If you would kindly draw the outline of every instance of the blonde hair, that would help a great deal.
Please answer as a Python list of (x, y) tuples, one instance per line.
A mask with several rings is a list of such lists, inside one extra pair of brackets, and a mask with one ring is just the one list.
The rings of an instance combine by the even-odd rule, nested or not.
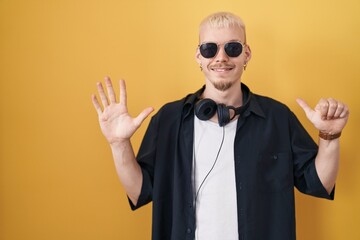
[(233, 14), (234, 13), (226, 12), (217, 12), (212, 14), (207, 17), (201, 22), (199, 28), (199, 32), (206, 25), (210, 26), (212, 28), (228, 28), (234, 26), (236, 26), (242, 29), (244, 33), (244, 43), (246, 43), (246, 36), (245, 25), (243, 21), (240, 17)]

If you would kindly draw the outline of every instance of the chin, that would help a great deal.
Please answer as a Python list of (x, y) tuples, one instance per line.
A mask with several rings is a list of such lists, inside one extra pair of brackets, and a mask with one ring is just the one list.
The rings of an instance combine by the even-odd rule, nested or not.
[(217, 90), (221, 91), (225, 91), (229, 89), (234, 84), (227, 82), (220, 82), (218, 83), (213, 83), (213, 85)]
[(222, 80), (218, 81), (210, 80), (211, 84), (215, 87), (214, 88), (220, 91), (225, 91), (229, 89), (235, 84), (239, 81), (228, 81)]

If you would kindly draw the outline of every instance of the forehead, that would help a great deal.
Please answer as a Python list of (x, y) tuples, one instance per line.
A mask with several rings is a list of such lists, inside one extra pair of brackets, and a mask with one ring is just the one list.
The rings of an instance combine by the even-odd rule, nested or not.
[(200, 44), (202, 42), (210, 42), (223, 43), (232, 40), (236, 40), (240, 41), (244, 43), (245, 37), (244, 30), (237, 26), (223, 27), (212, 27), (208, 25), (204, 25), (200, 30), (199, 36), (200, 40)]

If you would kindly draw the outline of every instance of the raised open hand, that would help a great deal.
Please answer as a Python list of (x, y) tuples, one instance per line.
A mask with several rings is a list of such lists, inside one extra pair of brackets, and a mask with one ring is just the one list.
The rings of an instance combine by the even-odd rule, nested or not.
[(111, 144), (116, 143), (120, 143), (124, 141), (128, 141), (135, 132), (140, 126), (144, 120), (154, 109), (151, 107), (144, 109), (138, 116), (134, 118), (129, 115), (127, 107), (127, 102), (125, 81), (120, 79), (120, 100), (118, 104), (116, 101), (116, 95), (113, 88), (112, 83), (109, 77), (105, 77), (105, 84), (107, 91), (108, 96), (107, 96), (101, 83), (99, 82), (97, 83), (97, 87), (103, 108), (103, 110), (95, 94), (92, 95), (92, 101), (95, 108), (98, 114), (99, 122), (102, 132), (107, 140)]
[(347, 105), (337, 100), (332, 98), (326, 99), (320, 99), (318, 103), (315, 107), (314, 110), (310, 108), (306, 102), (302, 99), (297, 99), (297, 103), (302, 107), (307, 117), (319, 131), (333, 134), (340, 133), (345, 126), (347, 122), (349, 115), (349, 110)]

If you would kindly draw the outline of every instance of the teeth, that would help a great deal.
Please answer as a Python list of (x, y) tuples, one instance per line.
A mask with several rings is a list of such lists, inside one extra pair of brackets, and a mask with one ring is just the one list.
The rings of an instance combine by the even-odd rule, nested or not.
[(219, 72), (223, 72), (231, 70), (231, 68), (225, 68), (227, 69), (223, 68), (219, 68), (215, 69), (212, 70)]

